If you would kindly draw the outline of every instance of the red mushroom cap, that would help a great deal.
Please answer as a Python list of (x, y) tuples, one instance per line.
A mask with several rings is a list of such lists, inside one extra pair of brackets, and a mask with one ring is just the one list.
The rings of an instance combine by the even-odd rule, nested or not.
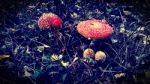
[(77, 31), (83, 36), (87, 38), (96, 39), (103, 39), (108, 37), (112, 34), (113, 30), (111, 26), (106, 22), (99, 20), (93, 19), (91, 20), (83, 21), (78, 24), (77, 27)]
[(47, 15), (45, 14), (44, 14), (39, 18), (38, 22), (38, 26), (42, 29), (46, 29), (50, 28), (50, 24), (51, 25)]
[(62, 21), (60, 17), (52, 13), (45, 13), (39, 18), (38, 23), (39, 27), (42, 29), (47, 29), (51, 27), (52, 26), (56, 28), (56, 27), (60, 27), (62, 25)]
[(62, 25), (62, 21), (61, 18), (56, 15), (51, 15), (53, 16), (49, 16), (51, 24), (53, 27), (60, 27)]

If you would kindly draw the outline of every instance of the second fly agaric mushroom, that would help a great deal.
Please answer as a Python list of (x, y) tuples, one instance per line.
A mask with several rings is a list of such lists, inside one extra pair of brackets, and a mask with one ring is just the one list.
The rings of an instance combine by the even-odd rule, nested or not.
[(48, 29), (52, 26), (56, 28), (61, 26), (62, 25), (62, 21), (60, 17), (55, 14), (51, 13), (45, 13), (39, 18), (38, 22), (38, 26), (42, 29)]
[(108, 37), (112, 34), (113, 30), (111, 26), (106, 22), (100, 20), (94, 19), (90, 19), (92, 20), (88, 20), (80, 22), (77, 26), (77, 31), (83, 36), (87, 38), (94, 39), (103, 39)]
[(50, 25), (50, 20), (48, 19), (48, 15), (44, 13), (40, 18), (39, 17), (38, 24), (39, 28), (44, 29), (49, 29), (51, 24)]

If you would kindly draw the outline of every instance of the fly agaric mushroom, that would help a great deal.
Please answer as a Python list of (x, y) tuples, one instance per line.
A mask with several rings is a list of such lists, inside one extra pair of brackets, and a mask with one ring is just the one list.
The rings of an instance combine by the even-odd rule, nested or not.
[(95, 54), (93, 49), (89, 48), (88, 48), (84, 50), (83, 55), (84, 58), (94, 57), (94, 53)]
[(42, 29), (49, 29), (51, 24), (50, 25), (50, 20), (48, 19), (48, 15), (44, 13), (39, 19), (38, 22), (38, 26)]
[(80, 22), (77, 26), (77, 31), (83, 36), (87, 38), (94, 39), (103, 39), (108, 37), (112, 34), (113, 30), (111, 26), (106, 22), (100, 20), (94, 19), (90, 19), (92, 20), (88, 20)]
[(106, 58), (106, 54), (102, 51), (97, 51), (95, 55), (95, 60), (105, 60)]
[(52, 13), (50, 13), (48, 14), (50, 21), (51, 25), (54, 27), (60, 27), (62, 24), (62, 22), (61, 18), (56, 15)]
[(62, 25), (62, 21), (60, 17), (52, 13), (45, 13), (39, 18), (38, 22), (38, 26), (42, 29), (48, 29), (52, 26), (56, 28), (61, 26)]

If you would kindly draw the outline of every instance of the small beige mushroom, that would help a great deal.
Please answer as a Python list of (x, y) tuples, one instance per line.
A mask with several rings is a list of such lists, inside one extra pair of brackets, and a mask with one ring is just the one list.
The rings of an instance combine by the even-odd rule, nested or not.
[(105, 60), (106, 58), (106, 54), (102, 51), (97, 51), (95, 55), (95, 60)]
[(93, 49), (89, 48), (88, 48), (84, 50), (83, 55), (84, 58), (94, 57), (94, 53), (95, 54)]

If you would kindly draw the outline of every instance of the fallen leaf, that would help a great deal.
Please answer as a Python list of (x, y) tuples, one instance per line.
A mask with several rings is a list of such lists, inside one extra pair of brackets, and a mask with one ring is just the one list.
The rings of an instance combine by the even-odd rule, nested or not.
[(11, 56), (9, 55), (0, 55), (0, 60), (2, 60), (6, 58), (9, 58)]
[(67, 76), (67, 74), (63, 74), (62, 78), (63, 82), (66, 78)]

